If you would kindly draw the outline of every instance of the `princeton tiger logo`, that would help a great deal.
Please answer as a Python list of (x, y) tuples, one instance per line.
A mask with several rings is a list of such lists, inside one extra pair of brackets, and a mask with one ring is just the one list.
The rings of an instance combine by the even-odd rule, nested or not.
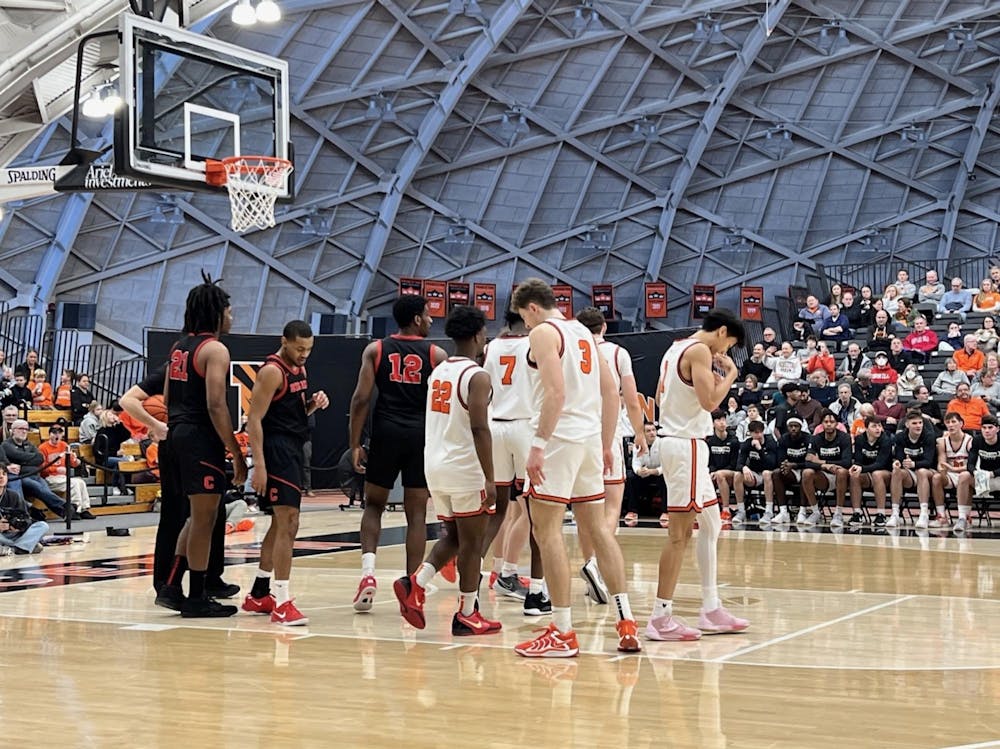
[(257, 373), (263, 362), (259, 361), (232, 361), (230, 367), (230, 386), (238, 388), (239, 395), (238, 404), (237, 424), (242, 423), (242, 416), (249, 412), (251, 396)]

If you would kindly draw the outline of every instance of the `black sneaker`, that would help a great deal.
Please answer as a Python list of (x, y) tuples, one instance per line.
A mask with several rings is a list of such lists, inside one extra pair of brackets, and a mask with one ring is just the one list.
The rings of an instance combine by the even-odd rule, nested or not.
[(87, 520), (96, 519), (96, 516), (89, 511), (91, 510), (84, 510), (79, 513), (79, 518)]
[(886, 516), (882, 513), (878, 513), (875, 518), (873, 522), (874, 526), (878, 528), (886, 527)]
[(180, 586), (172, 585), (163, 585), (155, 598), (155, 604), (161, 607), (180, 612), (184, 604), (187, 600)]
[(222, 599), (226, 599), (234, 597), (239, 594), (241, 589), (239, 585), (227, 583), (220, 578), (219, 580), (206, 583), (206, 595), (211, 598)]
[(504, 595), (524, 601), (529, 590), (520, 582), (518, 575), (515, 573), (510, 575), (498, 577), (494, 586), (494, 590)]
[(218, 618), (234, 616), (237, 612), (238, 608), (233, 605), (227, 605), (221, 604), (210, 598), (187, 598), (180, 607), (181, 616), (185, 618)]
[(550, 600), (544, 592), (532, 593), (528, 592), (524, 600), (524, 616), (543, 616), (552, 612), (552, 605)]
[(861, 512), (854, 512), (848, 522), (849, 525), (853, 527), (861, 526), (865, 524), (863, 516)]

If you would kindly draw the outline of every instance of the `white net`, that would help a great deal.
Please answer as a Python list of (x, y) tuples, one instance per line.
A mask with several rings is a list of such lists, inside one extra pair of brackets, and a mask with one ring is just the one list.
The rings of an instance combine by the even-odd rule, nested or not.
[(231, 226), (234, 231), (242, 232), (255, 227), (262, 230), (273, 227), (275, 223), (274, 208), (277, 197), (281, 194), (286, 183), (286, 178), (293, 168), (290, 161), (268, 157), (240, 156), (222, 160), (227, 173), (226, 184), (231, 203)]

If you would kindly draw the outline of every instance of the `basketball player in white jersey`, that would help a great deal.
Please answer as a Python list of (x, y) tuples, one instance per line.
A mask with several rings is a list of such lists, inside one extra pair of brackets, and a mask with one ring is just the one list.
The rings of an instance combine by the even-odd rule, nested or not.
[[(608, 327), (601, 311), (594, 307), (586, 307), (577, 314), (577, 320), (590, 330), (608, 367), (635, 435), (636, 457), (642, 456), (646, 451), (643, 420), (630, 354), (627, 350), (603, 337)], [(613, 534), (618, 528), (625, 485), (625, 473), (623, 441), (620, 418), (616, 423), (616, 431), (612, 448), (614, 460), (612, 470), (604, 475), (605, 503), (605, 521)], [(586, 561), (581, 570), (581, 576), (585, 583), (587, 594), (595, 603), (604, 604), (608, 603), (608, 591), (600, 577), (593, 544), (588, 534), (580, 528), (579, 534), (581, 549)]]
[[(523, 484), (525, 461), (530, 448), (532, 434), (531, 423), (533, 396), (527, 361), (528, 331), (517, 312), (507, 311), (506, 328), (485, 347), (483, 367), (493, 383), (493, 396), (490, 409), (490, 418), (493, 446), (493, 461), (497, 492), (497, 511), (491, 520), (486, 542), (494, 547), (494, 569), (490, 576), (490, 587), (500, 593), (524, 601), (524, 614), (536, 617), (551, 612), (551, 604), (545, 591), (540, 556), (532, 538), (531, 569), (529, 587), (525, 589), (518, 574), (517, 560), (530, 535), (529, 519), (522, 502), (511, 501), (517, 487)], [(498, 516), (504, 515), (502, 522), (494, 538), (489, 536)], [(484, 558), (489, 550), (484, 548)]]
[[(711, 411), (724, 401), (738, 375), (738, 369), (727, 353), (732, 346), (744, 344), (745, 332), (742, 322), (729, 311), (715, 308), (703, 318), (702, 328), (689, 338), (675, 341), (662, 358), (659, 387), (660, 450), (670, 518), (668, 542), (660, 556), (657, 594), (651, 619), (646, 628), (646, 636), (655, 641), (699, 640), (701, 633), (739, 632), (746, 629), (750, 622), (733, 616), (722, 607), (717, 588), (717, 542), (721, 527), (720, 509), (708, 471), (708, 448), (704, 437), (712, 431)], [(696, 549), (702, 586), (703, 604), (696, 630), (672, 615), (672, 602), (685, 552), (696, 517), (700, 523)]]
[(963, 432), (964, 420), (958, 412), (950, 411), (944, 415), (945, 435), (937, 439), (938, 472), (933, 478), (932, 484), (937, 516), (928, 523), (930, 528), (948, 528), (951, 524), (944, 497), (945, 489), (955, 488), (958, 506), (967, 508), (971, 503), (971, 495), (974, 488), (974, 476), (968, 469), (968, 461), (973, 440), (972, 436)]
[(538, 638), (518, 644), (514, 651), (525, 657), (573, 657), (580, 651), (572, 624), (569, 565), (562, 530), (566, 504), (571, 506), (578, 526), (591, 533), (602, 574), (608, 585), (618, 619), (619, 651), (638, 652), (640, 645), (626, 590), (624, 562), (618, 543), (605, 522), (603, 474), (613, 463), (611, 448), (618, 416), (619, 403), (614, 381), (590, 331), (575, 320), (566, 320), (556, 307), (554, 292), (545, 282), (531, 278), (517, 286), (511, 304), (530, 328), (528, 363), (535, 371), (532, 378), (534, 396), (533, 437), (525, 468), (529, 480), (528, 507), (549, 586), (554, 620)]
[(415, 573), (397, 579), (393, 586), (403, 618), (417, 629), (425, 628), (424, 603), (426, 586), (442, 566), (456, 555), (459, 578), (459, 607), (452, 620), (452, 635), (473, 636), (500, 632), (501, 623), (484, 618), (476, 605), (480, 578), (481, 552), (489, 514), (493, 512), (496, 499), (488, 411), (491, 394), (490, 377), (474, 360), (482, 354), (485, 343), (485, 317), (482, 311), (470, 306), (456, 306), (449, 314), (445, 324), (445, 334), (455, 342), (455, 354), (436, 366), (431, 373), (428, 383), (425, 429), (424, 470), (430, 492), (446, 532), (436, 543)]

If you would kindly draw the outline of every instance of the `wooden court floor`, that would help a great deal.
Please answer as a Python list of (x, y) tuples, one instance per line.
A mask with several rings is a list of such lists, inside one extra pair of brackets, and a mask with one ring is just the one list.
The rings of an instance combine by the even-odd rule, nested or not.
[[(89, 543), (48, 549), (41, 557), (0, 557), (0, 606), (4, 651), (0, 696), (7, 745), (78, 747), (480, 747), (1000, 747), (1000, 539), (862, 536), (748, 530), (723, 534), (719, 571), (725, 605), (753, 622), (749, 632), (686, 643), (645, 643), (642, 655), (621, 657), (614, 649), (612, 612), (584, 602), (581, 582), (575, 582), (575, 618), (584, 653), (568, 661), (530, 661), (515, 656), (510, 646), (529, 636), (537, 621), (524, 619), (517, 603), (488, 594), (482, 608), (503, 621), (505, 631), (492, 637), (452, 639), (449, 625), (456, 589), (438, 577), (428, 600), (428, 629), (418, 632), (401, 622), (390, 583), (402, 570), (401, 546), (388, 546), (379, 553), (379, 596), (372, 614), (356, 615), (351, 606), (360, 559), (356, 544), (329, 540), (358, 527), (359, 515), (333, 511), (304, 514), (300, 547), (291, 587), (311, 625), (285, 631), (244, 613), (227, 620), (186, 620), (153, 606), (144, 559), (152, 545), (153, 529), (140, 529), (127, 539), (93, 535)], [(634, 607), (643, 625), (654, 596), (656, 564), (664, 530), (624, 528), (619, 536), (627, 561)], [(252, 576), (255, 546), (268, 521), (259, 518), (256, 530), (227, 538), (234, 562), (226, 577), (246, 587)], [(693, 621), (700, 601), (693, 554), (674, 605), (679, 614)]]

